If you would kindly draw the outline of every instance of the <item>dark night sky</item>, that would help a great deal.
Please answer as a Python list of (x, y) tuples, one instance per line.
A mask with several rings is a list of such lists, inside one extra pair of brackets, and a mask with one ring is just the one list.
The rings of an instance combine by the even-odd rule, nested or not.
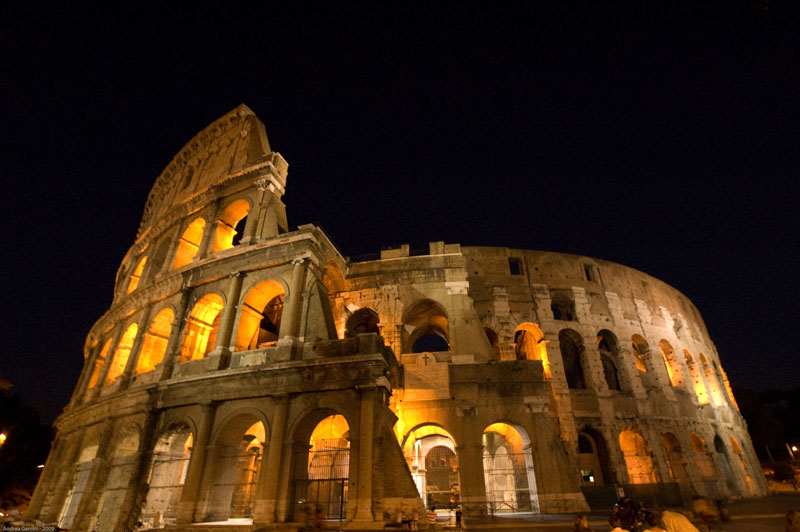
[(798, 386), (796, 323), (800, 310), (797, 207), (800, 154), (800, 26), (795, 8), (764, 0), (730, 6), (696, 3), (690, 8), (601, 6), (472, 8), (419, 4), (389, 10), (293, 3), (294, 8), (132, 8), (118, 12), (45, 11), (11, 4), (0, 8), (0, 88), (4, 110), (0, 128), (0, 173), (5, 187), (2, 275), (2, 372), (47, 421), (55, 417), (69, 398), (82, 364), (82, 344), (90, 326), (110, 305), (116, 268), (134, 239), (149, 188), (173, 156), (199, 130), (240, 103), (248, 104), (266, 125), (271, 146), (290, 162), (287, 203), (290, 225), (320, 223), (345, 255), (355, 256), (405, 242), (420, 248), (433, 239), (472, 245), (499, 245), (585, 254), (634, 266), (682, 290), (702, 312), (733, 384), (758, 389)]

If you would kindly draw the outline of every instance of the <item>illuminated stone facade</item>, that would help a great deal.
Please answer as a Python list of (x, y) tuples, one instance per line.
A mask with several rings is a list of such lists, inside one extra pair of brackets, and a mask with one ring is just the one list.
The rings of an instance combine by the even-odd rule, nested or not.
[(766, 495), (767, 488), (715, 348), (696, 308), (682, 293), (641, 272), (610, 262), (567, 254), (434, 243), (422, 255), (402, 247), (361, 262), (348, 262), (319, 228), (307, 224), (289, 232), (282, 199), (289, 165), (268, 144), (264, 125), (242, 105), (204, 129), (183, 148), (153, 186), (137, 238), (119, 268), (113, 304), (90, 331), (84, 349), (85, 366), (70, 403), (56, 422), (57, 435), (27, 517), (78, 531), (171, 527), (179, 530), (200, 522), (253, 529), (298, 525), (317, 509), (346, 528), (378, 528), (401, 517), (422, 516), (422, 506), (461, 504), (467, 515), (491, 512), (575, 512), (612, 503), (620, 491), (659, 504), (675, 504), (697, 495), (722, 498)]

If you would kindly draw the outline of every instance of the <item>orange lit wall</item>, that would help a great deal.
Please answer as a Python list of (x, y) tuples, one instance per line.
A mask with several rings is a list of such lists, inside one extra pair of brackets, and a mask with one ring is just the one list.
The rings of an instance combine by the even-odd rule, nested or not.
[(166, 351), (167, 345), (171, 331), (174, 314), (171, 309), (167, 308), (160, 311), (152, 321), (150, 327), (144, 337), (140, 354), (138, 358), (136, 370), (136, 374), (152, 371), (161, 361)]

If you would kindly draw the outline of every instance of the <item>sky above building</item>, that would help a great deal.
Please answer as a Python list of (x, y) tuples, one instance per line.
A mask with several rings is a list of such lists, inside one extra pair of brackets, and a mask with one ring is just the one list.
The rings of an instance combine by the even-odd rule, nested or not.
[(699, 307), (733, 385), (758, 389), (797, 387), (798, 374), (793, 322), (798, 314), (797, 177), (800, 158), (800, 74), (797, 67), (800, 24), (792, 5), (761, 1), (700, 7), (528, 6), (465, 8), (456, 4), (357, 7), (298, 3), (287, 9), (131, 7), (126, 11), (79, 13), (67, 5), (46, 11), (6, 4), (0, 25), (0, 89), (4, 97), (0, 167), (5, 187), (6, 234), (3, 243), (3, 352), (0, 369), (26, 401), (51, 421), (68, 401), (81, 370), (83, 341), (91, 326), (110, 306), (116, 270), (136, 235), (147, 195), (157, 176), (187, 141), (207, 124), (244, 102), (265, 122), (270, 145), (290, 162), (286, 201), (290, 226), (319, 223), (346, 256), (354, 258), (404, 243), (422, 249), (431, 241), (558, 251), (587, 255), (633, 266), (678, 288)]

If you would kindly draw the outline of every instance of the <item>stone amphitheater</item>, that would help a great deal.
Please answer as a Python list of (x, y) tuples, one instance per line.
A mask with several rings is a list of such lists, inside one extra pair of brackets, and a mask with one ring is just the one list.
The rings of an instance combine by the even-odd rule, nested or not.
[(494, 513), (561, 513), (608, 507), (622, 494), (653, 504), (681, 504), (697, 496), (726, 499), (766, 495), (768, 489), (716, 349), (696, 308), (680, 291), (638, 270), (594, 258), (551, 252), (431, 242), (423, 253), (402, 246), (356, 262), (344, 257), (321, 228), (305, 224), (290, 232), (283, 201), (289, 164), (269, 146), (263, 123), (243, 104), (205, 128), (190, 140), (159, 176), (149, 196), (137, 237), (119, 267), (112, 307), (93, 325), (84, 344), (84, 367), (69, 404), (56, 421), (57, 434), (26, 519), (76, 531), (150, 529), (189, 530), (204, 522), (210, 530), (296, 529), (314, 515), (345, 529), (374, 529), (423, 515), (426, 507), (461, 507), (467, 516)]

